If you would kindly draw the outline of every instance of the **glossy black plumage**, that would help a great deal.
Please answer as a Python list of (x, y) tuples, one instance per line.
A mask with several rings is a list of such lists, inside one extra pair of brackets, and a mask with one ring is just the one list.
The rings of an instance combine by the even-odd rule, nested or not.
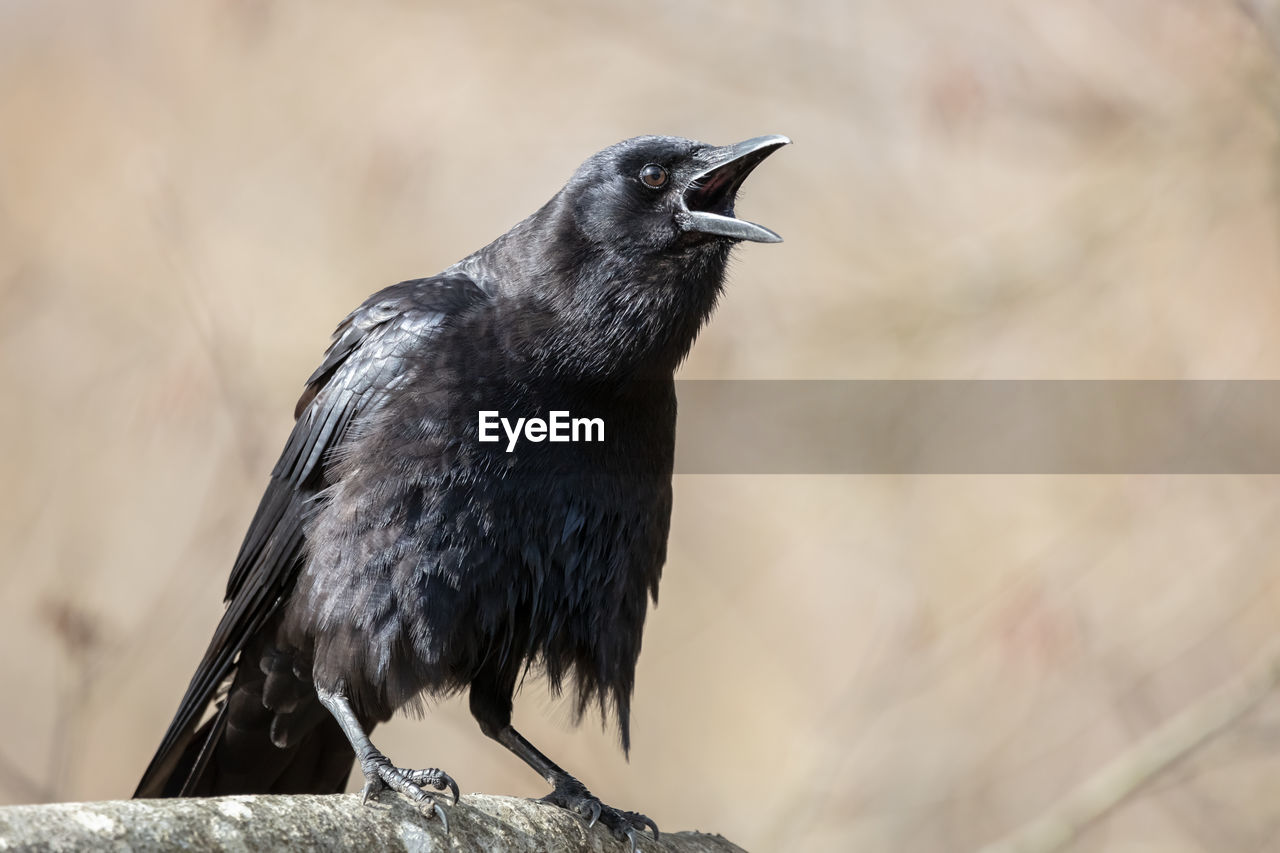
[[(669, 525), (676, 408), (672, 375), (717, 301), (730, 247), (740, 239), (772, 241), (777, 235), (733, 217), (733, 197), (747, 172), (786, 140), (775, 136), (723, 148), (667, 137), (642, 137), (612, 146), (589, 159), (547, 205), (483, 249), (435, 277), (402, 282), (374, 295), (343, 321), (297, 405), (297, 420), (231, 571), (225, 615), (135, 796), (337, 791), (345, 788), (355, 746), (372, 793), (389, 785), (424, 800), (449, 777), (396, 770), (363, 736), (418, 697), (470, 689), (471, 708), (483, 730), (540, 771), (556, 789), (548, 798), (625, 832), (651, 825), (644, 817), (607, 808), (510, 728), (512, 694), (527, 666), (541, 668), (555, 687), (573, 685), (580, 711), (595, 703), (616, 720), (624, 748), (629, 744), (629, 707), (648, 599), (657, 595)], [(480, 409), (531, 417), (557, 410), (604, 419), (604, 443), (481, 443), (476, 432)]]

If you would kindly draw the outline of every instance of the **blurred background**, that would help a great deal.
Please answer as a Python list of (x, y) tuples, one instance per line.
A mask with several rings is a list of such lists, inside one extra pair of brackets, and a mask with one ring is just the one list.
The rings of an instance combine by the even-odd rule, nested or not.
[[(119, 798), (132, 793), (219, 618), (226, 574), (291, 421), (292, 404), (340, 318), (377, 287), (441, 270), (544, 203), (590, 152), (636, 133), (670, 133), (724, 143), (768, 132), (795, 139), (752, 178), (738, 210), (784, 234), (783, 245), (739, 249), (725, 300), (681, 374), (686, 378), (1280, 379), (1280, 17), (1272, 3), (1219, 0), (972, 0), (855, 0), (509, 3), (0, 0), (0, 595), (0, 803)], [(1042, 813), (1141, 737), (1249, 667), (1280, 624), (1280, 485), (1273, 476), (678, 476), (669, 564), (640, 662), (629, 765), (593, 717), (575, 730), (568, 707), (531, 682), (517, 700), (516, 725), (608, 802), (649, 813), (663, 828), (716, 830), (751, 850), (972, 851)], [(1272, 698), (1078, 837), (1077, 851), (1280, 850), (1280, 697)], [(542, 781), (479, 732), (459, 699), (380, 729), (376, 741), (402, 765), (446, 767), (467, 791), (541, 796)]]

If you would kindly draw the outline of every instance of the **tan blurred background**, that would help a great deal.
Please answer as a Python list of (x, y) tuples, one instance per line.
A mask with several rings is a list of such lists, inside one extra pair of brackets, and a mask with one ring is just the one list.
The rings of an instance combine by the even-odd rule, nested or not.
[[(474, 4), (118, 0), (110, 4), (0, 0), (0, 796), (0, 802), (114, 798), (131, 794), (218, 619), (225, 575), (289, 425), (294, 399), (338, 319), (377, 287), (440, 270), (532, 212), (590, 152), (635, 133), (676, 133), (722, 143), (776, 131), (796, 140), (752, 178), (740, 211), (785, 235), (784, 245), (740, 248), (726, 299), (681, 375), (704, 378), (1280, 378), (1280, 19), (1265, 5), (1212, 0), (1025, 0)], [(641, 658), (629, 765), (594, 719), (574, 730), (567, 709), (534, 684), (517, 701), (517, 725), (609, 802), (645, 811), (666, 829), (714, 829), (752, 850), (971, 851), (1041, 813), (1139, 738), (1246, 667), (1280, 627), (1280, 485), (1274, 477), (686, 477), (678, 477), (670, 560)], [(1074, 850), (1280, 851), (1280, 696), (1091, 827)], [(466, 790), (540, 796), (541, 781), (478, 731), (458, 699), (379, 731), (378, 743), (403, 765), (446, 767)]]

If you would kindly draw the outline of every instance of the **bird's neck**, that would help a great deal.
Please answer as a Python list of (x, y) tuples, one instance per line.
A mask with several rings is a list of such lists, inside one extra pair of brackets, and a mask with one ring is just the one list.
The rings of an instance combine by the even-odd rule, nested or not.
[[(681, 254), (641, 259), (592, 246), (562, 233), (558, 241), (500, 240), (470, 259), (470, 266), (483, 288), (494, 295), (495, 309), (507, 317), (497, 325), (503, 332), (502, 347), (533, 374), (587, 382), (607, 382), (622, 379), (669, 379), (686, 355), (715, 305), (723, 283), (729, 246), (725, 244), (690, 246)], [(490, 271), (503, 270), (501, 280)]]

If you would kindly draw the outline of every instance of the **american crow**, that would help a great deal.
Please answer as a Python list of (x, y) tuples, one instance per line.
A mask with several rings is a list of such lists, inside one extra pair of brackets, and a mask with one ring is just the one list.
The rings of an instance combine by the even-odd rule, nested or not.
[[(579, 715), (592, 703), (614, 715), (624, 750), (629, 748), (629, 705), (649, 595), (656, 598), (669, 529), (676, 406), (672, 376), (718, 299), (731, 247), (738, 241), (777, 242), (776, 233), (733, 216), (736, 193), (753, 167), (790, 140), (770, 135), (723, 147), (672, 137), (646, 136), (625, 141), (593, 155), (546, 205), (498, 239), (436, 276), (399, 283), (374, 294), (343, 321), (296, 406), (296, 422), (233, 566), (226, 593), (227, 609), (135, 797), (342, 791), (355, 754), (364, 773), (366, 798), (390, 787), (444, 814), (433, 791), (458, 790), (447, 773), (399, 769), (371, 744), (367, 734), (404, 705), (470, 688), (470, 708), (483, 732), (519, 756), (554, 787), (545, 799), (630, 837), (655, 824), (644, 815), (608, 808), (510, 726), (515, 687), (530, 666), (543, 670), (555, 690), (571, 679)], [(554, 411), (601, 422), (591, 442), (544, 441)]]

